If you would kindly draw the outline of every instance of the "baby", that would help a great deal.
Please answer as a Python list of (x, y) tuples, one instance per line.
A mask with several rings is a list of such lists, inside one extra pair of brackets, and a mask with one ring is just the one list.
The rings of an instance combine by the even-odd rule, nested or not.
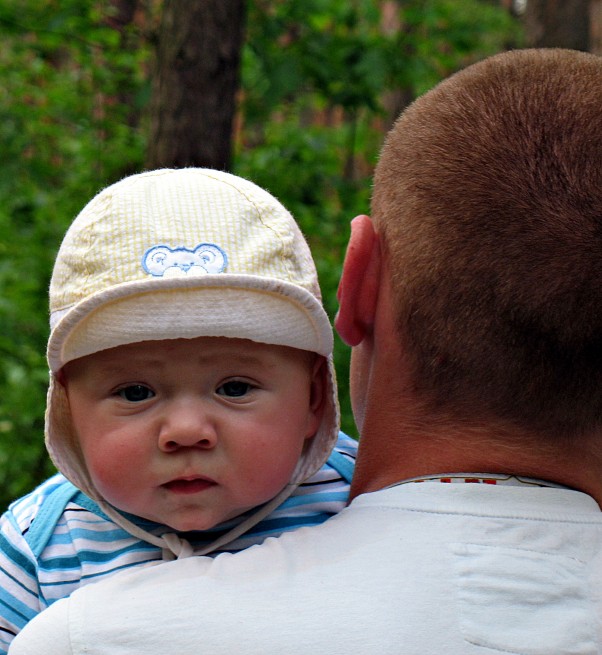
[(192, 555), (239, 550), (296, 527), (321, 523), (346, 505), (357, 442), (338, 432), (338, 408), (332, 356), (333, 332), (321, 302), (315, 267), (306, 243), (292, 217), (278, 201), (249, 181), (215, 170), (190, 168), (147, 172), (129, 177), (103, 190), (82, 211), (68, 230), (57, 257), (50, 286), (51, 332), (47, 351), (51, 374), (46, 417), (46, 443), (59, 473), (28, 495), (12, 504), (0, 523), (0, 652), (5, 652), (15, 634), (41, 610), (78, 588), (119, 570)]

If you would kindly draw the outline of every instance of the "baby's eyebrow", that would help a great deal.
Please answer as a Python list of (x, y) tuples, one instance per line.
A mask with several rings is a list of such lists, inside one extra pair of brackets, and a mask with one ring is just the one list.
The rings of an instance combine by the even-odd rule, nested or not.
[(160, 370), (164, 367), (165, 363), (160, 360), (151, 358), (137, 357), (134, 358), (128, 357), (126, 361), (107, 362), (100, 365), (99, 370), (100, 373), (107, 376), (127, 376), (135, 374), (140, 369), (151, 370)]
[(205, 366), (214, 366), (221, 363), (231, 365), (251, 366), (258, 367), (269, 368), (276, 364), (267, 357), (259, 357), (253, 354), (239, 353), (216, 353), (206, 354), (200, 353), (197, 360), (200, 365)]

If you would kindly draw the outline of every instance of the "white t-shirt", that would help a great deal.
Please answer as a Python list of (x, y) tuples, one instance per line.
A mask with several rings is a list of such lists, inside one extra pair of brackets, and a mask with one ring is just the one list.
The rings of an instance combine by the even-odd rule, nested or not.
[(495, 655), (593, 655), (602, 651), (602, 513), (593, 499), (583, 493), (562, 489), (456, 484), (407, 484), (358, 497), (348, 508), (319, 527), (301, 529), (234, 555), (180, 560), (120, 575), (80, 590), (35, 618), (14, 641), (9, 655), (130, 655), (134, 654), (301, 655), (324, 653), (331, 655)]

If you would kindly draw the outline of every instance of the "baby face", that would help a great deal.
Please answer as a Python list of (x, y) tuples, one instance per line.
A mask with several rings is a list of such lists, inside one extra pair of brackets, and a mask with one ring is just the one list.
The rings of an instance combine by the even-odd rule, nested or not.
[(320, 423), (323, 388), (323, 368), (312, 354), (291, 348), (235, 339), (203, 337), (199, 338), (141, 342), (95, 353), (68, 363), (63, 370), (71, 414), (86, 465), (96, 489), (110, 503), (119, 509), (183, 531), (207, 529), (271, 499), (287, 484), (300, 457), (305, 441), (315, 434)]

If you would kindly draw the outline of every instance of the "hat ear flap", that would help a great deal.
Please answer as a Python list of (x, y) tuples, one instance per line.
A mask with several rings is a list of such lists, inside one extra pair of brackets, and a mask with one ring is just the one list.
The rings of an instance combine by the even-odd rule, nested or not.
[(51, 458), (56, 467), (66, 478), (87, 495), (97, 501), (100, 497), (93, 485), (87, 470), (78, 439), (72, 421), (66, 386), (52, 374), (49, 385), (45, 418), (45, 433), (46, 447)]

